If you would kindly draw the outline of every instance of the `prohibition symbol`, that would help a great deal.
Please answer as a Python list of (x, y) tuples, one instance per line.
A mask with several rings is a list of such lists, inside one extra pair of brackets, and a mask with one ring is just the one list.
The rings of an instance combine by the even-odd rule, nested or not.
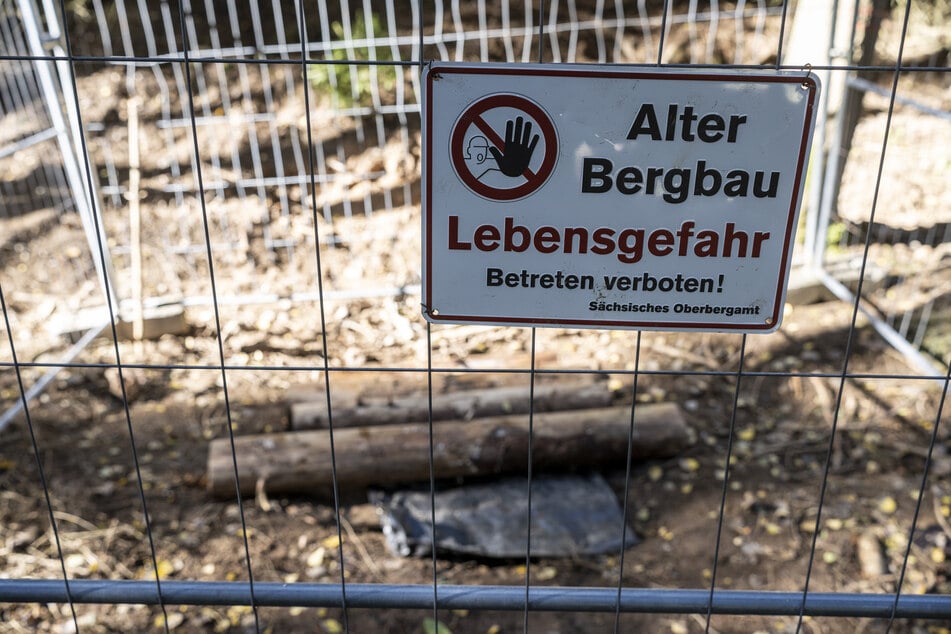
[(450, 156), (453, 167), (460, 180), (473, 192), (485, 198), (496, 201), (512, 201), (528, 196), (544, 185), (554, 171), (558, 149), (557, 135), (551, 119), (539, 105), (521, 96), (510, 94), (496, 94), (484, 98), (468, 106), (455, 123), (450, 140)]

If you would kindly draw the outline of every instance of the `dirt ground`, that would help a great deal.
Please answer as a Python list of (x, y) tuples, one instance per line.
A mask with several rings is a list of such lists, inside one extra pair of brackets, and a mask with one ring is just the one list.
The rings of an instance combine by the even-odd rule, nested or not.
[[(66, 369), (30, 410), (69, 573), (76, 578), (151, 579), (154, 574), (143, 518), (141, 494), (148, 504), (160, 575), (165, 579), (246, 579), (238, 504), (209, 497), (204, 472), (208, 441), (226, 435), (227, 418), (219, 370), (131, 370), (129, 419), (100, 367)], [(780, 333), (748, 339), (743, 370), (781, 373), (743, 378), (737, 402), (733, 452), (717, 575), (718, 588), (802, 590), (851, 312), (847, 304), (831, 303), (791, 308)], [(631, 481), (628, 520), (643, 542), (625, 553), (624, 586), (704, 588), (710, 583), (722, 481), (736, 382), (733, 376), (701, 373), (738, 368), (739, 336), (644, 334), (642, 342), (638, 402), (671, 401), (681, 404), (698, 440), (689, 450), (671, 460), (635, 464)], [(931, 383), (909, 378), (846, 380), (810, 589), (846, 592), (891, 592), (904, 551), (939, 393)], [(258, 581), (309, 581), (333, 583), (339, 580), (337, 529), (330, 501), (303, 496), (244, 500), (254, 577)], [(0, 436), (3, 528), (0, 550), (5, 577), (57, 577), (60, 573), (29, 438), (21, 418)], [(433, 361), (442, 390), (485, 385), (528, 384), (529, 374), (464, 373), (463, 369), (526, 369), (530, 341), (526, 331), (469, 327), (434, 331)], [(352, 492), (342, 506), (344, 568), (348, 582), (431, 583), (431, 560), (401, 559), (387, 550), (374, 508)], [(947, 545), (951, 463), (942, 431), (903, 586), (905, 592), (948, 592)], [(635, 349), (631, 333), (542, 330), (536, 340), (538, 369), (599, 371), (581, 378), (630, 385)], [(316, 370), (254, 370), (251, 358), (247, 368), (227, 372), (232, 422), (237, 435), (286, 429), (289, 386), (323, 387)], [(424, 367), (406, 346), (381, 347), (366, 367), (410, 367), (415, 372), (331, 373), (331, 388), (359, 394), (408, 393), (425, 387)], [(618, 583), (619, 558), (615, 555), (572, 560), (544, 559), (531, 563), (533, 585), (612, 586)], [(123, 363), (136, 364), (158, 357), (209, 364), (216, 348), (214, 333), (196, 323), (190, 336), (120, 344)], [(437, 578), (447, 584), (524, 584), (525, 563), (457, 560), (440, 559)], [(135, 606), (77, 606), (82, 631), (143, 631), (156, 626), (159, 611)], [(175, 631), (246, 631), (254, 622), (246, 608), (169, 607)], [(899, 356), (860, 323), (849, 364), (849, 372), (912, 375)], [(268, 631), (334, 631), (343, 618), (338, 610), (262, 609), (258, 617)], [(71, 627), (66, 606), (7, 606), (1, 612), (8, 631), (62, 631)], [(347, 614), (351, 631), (421, 631), (428, 613), (356, 610)], [(295, 328), (272, 326), (265, 341), (298, 341), (300, 347), (271, 346), (257, 361), (272, 367), (320, 365), (312, 343), (289, 335)], [(455, 632), (520, 631), (522, 614), (445, 612), (439, 618)], [(532, 613), (532, 631), (570, 632), (610, 630), (613, 615)], [(700, 631), (702, 621), (693, 616), (623, 616), (622, 631)], [(720, 632), (792, 631), (794, 619), (715, 616), (711, 627)], [(805, 631), (881, 631), (883, 622), (821, 619), (808, 621)], [(351, 352), (344, 319), (327, 330), (333, 366)], [(885, 563), (877, 577), (862, 571), (857, 548), (868, 542), (879, 545)], [(260, 330), (241, 322), (225, 343), (230, 363), (238, 361), (241, 337), (259, 336)], [(101, 339), (88, 350), (88, 362), (110, 362), (115, 350)], [(623, 469), (605, 472), (618, 494), (624, 491)], [(142, 485), (132, 463), (128, 420), (134, 432)], [(536, 381), (567, 380), (564, 376), (542, 374)], [(410, 298), (393, 306), (414, 312)], [(376, 336), (389, 337), (386, 325), (374, 329)], [(5, 372), (5, 397), (14, 387)]]
[[(532, 560), (531, 585), (709, 589), (716, 564), (716, 588), (801, 591), (815, 538), (810, 591), (893, 593), (904, 560), (931, 434), (939, 421), (938, 438), (904, 576), (903, 593), (951, 593), (951, 458), (948, 454), (948, 407), (938, 421), (941, 386), (925, 380), (859, 316), (852, 332), (853, 306), (830, 301), (787, 308), (783, 327), (769, 336), (644, 332), (639, 350), (633, 332), (542, 329), (535, 332), (535, 383), (603, 381), (617, 391), (619, 403), (679, 403), (696, 437), (690, 448), (670, 460), (638, 462), (626, 484), (621, 464), (603, 472), (619, 497), (629, 488), (627, 520), (642, 542), (620, 555)], [(287, 431), (289, 403), (305, 394), (324, 397), (324, 358), (331, 368), (330, 389), (358, 397), (425, 393), (430, 361), (437, 393), (491, 386), (530, 385), (533, 335), (528, 329), (441, 326), (428, 331), (416, 294), (328, 300), (322, 333), (320, 305), (312, 300), (247, 304), (194, 302), (186, 308), (187, 332), (138, 342), (97, 338), (30, 404), (30, 426), (21, 414), (0, 435), (0, 577), (61, 579), (62, 570), (36, 465), (41, 463), (68, 574), (79, 579), (155, 579), (182, 580), (247, 580), (242, 523), (237, 500), (216, 500), (207, 491), (205, 467), (210, 440), (237, 435)], [(943, 235), (951, 193), (944, 164), (915, 150), (944, 136), (908, 108), (898, 109), (878, 221), (869, 256), (883, 276), (867, 297), (885, 315), (932, 306), (931, 325), (922, 333), (924, 351), (947, 361), (951, 346), (949, 297), (951, 254)], [(396, 557), (386, 546), (375, 507), (342, 482), (340, 526), (343, 560), (332, 500), (315, 496), (259, 496), (242, 501), (254, 581), (339, 583), (342, 565), (347, 583), (431, 584), (432, 560)], [(18, 361), (55, 364), (70, 344), (49, 325), (80, 324), (81, 309), (102, 303), (76, 217), (41, 211), (0, 222), (0, 279)], [(311, 214), (284, 216), (267, 210), (275, 235), (300, 239), (296, 256), (265, 247), (260, 215), (240, 203), (208, 197), (211, 216), (231, 223), (211, 225), (212, 239), (238, 247), (214, 252), (218, 296), (317, 292)], [(418, 284), (420, 208), (406, 202), (370, 216), (317, 221), (323, 236), (332, 231), (338, 246), (321, 250), (324, 288), (335, 293)], [(169, 255), (169, 246), (203, 243), (194, 200), (181, 209), (155, 193), (167, 176), (158, 165), (144, 174), (146, 296), (195, 298), (211, 293), (203, 252)], [(77, 605), (81, 632), (177, 631), (254, 632), (255, 616), (250, 607), (167, 607)], [(869, 200), (884, 124), (881, 101), (870, 100), (843, 183), (842, 239), (830, 245), (837, 258), (861, 257)], [(426, 632), (429, 611), (262, 608), (257, 612), (262, 632), (341, 632), (345, 620), (352, 632)], [(418, 134), (408, 140), (350, 154), (343, 171), (378, 174), (375, 181), (321, 189), (329, 205), (418, 187)], [(84, 113), (112, 123), (102, 137), (119, 148), (128, 138), (120, 101), (125, 74), (108, 68), (81, 78)], [(525, 585), (525, 561), (439, 559), (437, 579), (444, 584)], [(71, 632), (74, 628), (68, 605), (0, 605), (0, 631)], [(499, 634), (523, 631), (522, 613), (441, 611), (438, 619), (453, 633)], [(531, 632), (613, 632), (614, 614), (530, 613)], [(620, 632), (699, 632), (705, 627), (699, 615), (622, 615)], [(117, 283), (124, 299), (130, 286), (126, 209), (105, 209), (106, 238), (116, 249)], [(713, 616), (710, 632), (795, 632), (795, 617)], [(807, 618), (803, 632), (885, 632), (886, 620)], [(948, 73), (902, 84), (936, 108), (951, 105)], [(0, 369), (0, 411), (21, 399), (17, 375), (9, 365)], [(303, 114), (297, 99), (276, 95), (282, 126), (300, 126)], [(227, 123), (204, 131), (202, 146), (229, 152)], [(945, 623), (900, 621), (892, 632), (946, 632)], [(732, 450), (718, 559), (714, 559), (728, 447)], [(825, 465), (830, 469), (817, 536), (814, 531)], [(142, 155), (155, 160), (163, 144), (145, 138)], [(353, 121), (342, 121), (337, 132), (353, 146)], [(0, 344), (0, 361), (10, 363), (14, 354), (5, 336)], [(142, 118), (157, 117), (160, 103), (144, 101)], [(116, 378), (117, 354), (124, 367), (125, 402)], [(27, 386), (47, 368), (24, 369)], [(184, 134), (178, 147), (185, 162), (190, 150)], [(289, 192), (298, 205), (307, 191)]]

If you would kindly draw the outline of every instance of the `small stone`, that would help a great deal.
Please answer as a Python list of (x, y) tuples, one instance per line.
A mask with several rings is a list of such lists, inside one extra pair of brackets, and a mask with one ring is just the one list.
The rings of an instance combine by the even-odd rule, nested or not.
[(870, 532), (866, 532), (859, 536), (856, 544), (857, 550), (857, 557), (862, 574), (866, 578), (876, 578), (884, 575), (887, 571), (887, 563), (882, 545), (877, 536)]
[(141, 368), (132, 368), (124, 367), (122, 373), (122, 378), (121, 382), (118, 368), (108, 368), (104, 370), (104, 375), (106, 379), (110, 393), (119, 400), (123, 400), (123, 386), (125, 389), (125, 400), (130, 403), (134, 401), (142, 394), (149, 383), (149, 378), (145, 370)]
[(182, 624), (184, 620), (184, 615), (179, 612), (169, 612), (167, 619), (167, 625), (170, 630), (174, 630)]
[(553, 579), (557, 576), (557, 570), (551, 566), (547, 566), (540, 569), (535, 576), (538, 580), (547, 581)]
[(843, 528), (844, 523), (841, 519), (835, 518), (827, 519), (825, 523), (827, 528), (832, 531), (837, 531)]
[(309, 568), (315, 568), (320, 566), (323, 564), (326, 553), (326, 549), (323, 547), (319, 547), (310, 553), (306, 560), (306, 563)]

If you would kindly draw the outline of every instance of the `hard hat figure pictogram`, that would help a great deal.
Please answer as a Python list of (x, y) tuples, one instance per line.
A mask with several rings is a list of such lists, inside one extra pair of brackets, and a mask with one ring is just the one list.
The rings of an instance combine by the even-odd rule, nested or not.
[(460, 179), (472, 191), (482, 197), (496, 201), (516, 200), (532, 194), (546, 182), (553, 171), (557, 159), (558, 139), (553, 123), (545, 111), (536, 103), (518, 95), (500, 94), (484, 98), (466, 108), (455, 124), (450, 140), (450, 153), (453, 166)]

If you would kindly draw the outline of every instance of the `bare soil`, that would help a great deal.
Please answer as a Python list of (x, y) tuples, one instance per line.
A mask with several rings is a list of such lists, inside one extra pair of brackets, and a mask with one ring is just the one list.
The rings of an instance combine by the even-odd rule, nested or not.
[[(846, 592), (891, 592), (903, 557), (939, 393), (931, 383), (912, 379), (846, 380), (831, 457), (829, 435), (851, 313), (847, 304), (826, 304), (792, 309), (780, 334), (748, 339), (743, 370), (777, 372), (775, 376), (742, 377), (734, 422), (731, 418), (736, 378), (689, 373), (737, 369), (740, 340), (737, 336), (643, 334), (640, 361), (638, 400), (680, 402), (697, 434), (696, 446), (674, 460), (634, 465), (628, 520), (643, 542), (627, 552), (622, 580), (626, 587), (708, 587), (711, 578), (726, 447), (734, 423), (733, 467), (728, 488), (717, 574), (717, 587), (801, 591), (813, 534), (822, 471), (829, 458), (831, 466), (810, 589)], [(101, 367), (65, 370), (30, 410), (69, 574), (77, 578), (151, 579), (154, 574), (142, 509), (142, 496), (148, 505), (160, 576), (167, 579), (247, 579), (237, 502), (216, 501), (206, 492), (204, 467), (208, 440), (226, 435), (228, 405), (235, 434), (285, 430), (288, 386), (323, 390), (317, 370), (254, 370), (250, 358), (247, 369), (229, 371), (227, 406), (218, 370), (126, 370), (130, 411), (113, 394)], [(243, 501), (255, 581), (339, 581), (337, 530), (331, 500), (304, 497), (258, 498)], [(58, 577), (60, 572), (29, 437), (21, 418), (2, 435), (3, 539), (0, 549), (5, 577)], [(530, 381), (529, 374), (466, 373), (472, 369), (526, 369), (530, 342), (525, 331), (481, 328), (447, 328), (433, 334), (433, 366), (457, 371), (437, 373), (437, 389)], [(431, 561), (399, 558), (387, 551), (374, 508), (351, 491), (341, 509), (346, 578), (350, 582), (431, 583)], [(635, 352), (633, 334), (544, 330), (536, 335), (538, 369), (597, 370), (590, 379), (630, 384)], [(905, 578), (905, 592), (947, 592), (948, 461), (942, 432)], [(612, 587), (618, 583), (618, 556), (532, 561), (532, 584)], [(192, 336), (120, 345), (123, 363), (136, 364), (157, 357), (210, 363), (216, 344), (213, 334), (197, 326)], [(524, 584), (525, 563), (442, 559), (438, 565), (439, 582), (455, 584)], [(404, 393), (424, 388), (424, 373), (379, 371), (331, 373), (331, 388), (359, 394)], [(152, 627), (159, 611), (133, 606), (78, 606), (83, 631), (142, 631)], [(252, 625), (252, 614), (241, 608), (169, 607), (177, 631), (243, 631)], [(899, 356), (859, 323), (848, 371), (910, 374)], [(57, 631), (70, 625), (66, 606), (4, 606), (3, 617), (12, 631)], [(340, 611), (261, 609), (262, 625), (275, 631), (321, 628), (332, 633)], [(396, 611), (351, 611), (351, 631), (420, 631), (426, 615)], [(440, 620), (459, 632), (518, 631), (521, 614), (443, 613)], [(614, 622), (611, 615), (531, 614), (538, 631), (604, 631)], [(299, 338), (299, 347), (270, 346), (259, 361), (270, 366), (319, 366), (318, 354)], [(716, 631), (786, 631), (794, 618), (713, 617)], [(624, 616), (622, 631), (700, 628), (696, 617)], [(405, 346), (364, 346), (379, 356), (361, 367), (425, 367)], [(855, 548), (864, 535), (880, 543), (887, 564), (876, 577), (862, 572)], [(806, 628), (821, 631), (879, 630), (882, 623), (819, 619)], [(341, 320), (327, 332), (334, 366), (355, 346), (345, 344), (348, 320)], [(102, 339), (88, 350), (90, 362), (113, 363), (114, 347)], [(261, 330), (244, 326), (224, 342), (232, 363), (242, 337), (259, 337)], [(620, 496), (624, 489), (623, 469), (605, 472)], [(134, 433), (141, 480), (133, 465), (129, 423)], [(386, 339), (389, 321), (381, 321), (371, 332)], [(265, 342), (289, 338), (271, 330)], [(566, 379), (543, 374), (536, 381)], [(357, 324), (370, 321), (367, 307)], [(5, 391), (15, 391), (6, 372)]]

